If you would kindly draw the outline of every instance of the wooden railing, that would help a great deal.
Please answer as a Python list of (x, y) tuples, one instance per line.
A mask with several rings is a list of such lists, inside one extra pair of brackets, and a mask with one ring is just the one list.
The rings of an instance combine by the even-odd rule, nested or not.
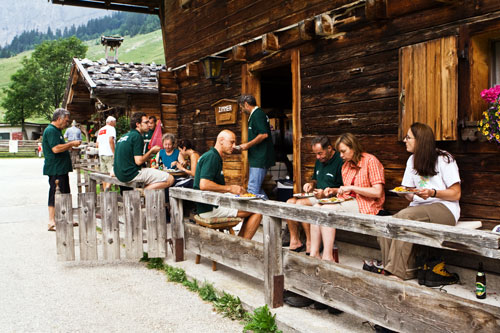
[[(176, 261), (183, 261), (185, 249), (265, 281), (265, 302), (273, 307), (283, 305), (283, 288), (392, 329), (404, 332), (469, 332), (473, 331), (496, 332), (500, 324), (500, 307), (440, 292), (429, 288), (371, 273), (341, 264), (332, 263), (283, 249), (281, 245), (281, 219), (290, 219), (370, 235), (396, 239), (429, 246), (477, 254), (489, 258), (500, 259), (500, 235), (489, 232), (412, 221), (388, 217), (336, 212), (272, 201), (253, 200), (241, 201), (224, 194), (180, 188), (170, 188), (171, 219)], [(183, 211), (183, 200), (219, 205), (262, 214), (264, 236), (263, 243), (244, 239), (184, 222)]]

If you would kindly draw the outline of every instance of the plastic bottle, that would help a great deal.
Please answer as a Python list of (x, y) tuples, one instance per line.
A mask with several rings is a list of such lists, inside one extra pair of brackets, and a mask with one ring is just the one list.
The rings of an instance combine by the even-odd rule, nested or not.
[(476, 277), (476, 288), (475, 293), (476, 291), (476, 297), (479, 299), (485, 299), (486, 297), (486, 277), (483, 269), (483, 265), (481, 261), (479, 264), (478, 271)]

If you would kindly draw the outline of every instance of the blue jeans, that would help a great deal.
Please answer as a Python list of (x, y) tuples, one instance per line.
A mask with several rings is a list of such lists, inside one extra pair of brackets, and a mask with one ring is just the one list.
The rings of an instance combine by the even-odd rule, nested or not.
[(258, 168), (250, 167), (249, 170), (249, 176), (248, 187), (247, 191), (250, 193), (257, 195), (259, 194), (264, 196), (267, 200), (268, 199), (267, 195), (265, 193), (262, 188), (262, 184), (267, 173), (267, 169), (263, 168)]

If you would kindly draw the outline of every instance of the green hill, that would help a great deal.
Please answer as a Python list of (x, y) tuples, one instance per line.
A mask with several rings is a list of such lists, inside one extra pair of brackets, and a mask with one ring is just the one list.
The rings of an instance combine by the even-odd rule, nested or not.
[[(165, 62), (161, 30), (156, 31), (142, 35), (137, 35), (132, 38), (125, 36), (124, 41), (118, 50), (118, 58), (120, 62), (124, 62), (149, 63), (154, 62), (157, 64), (164, 64)], [(0, 59), (0, 99), (3, 98), (3, 89), (9, 86), (11, 75), (15, 73), (21, 66), (21, 59), (26, 56), (29, 57), (33, 51), (27, 51), (13, 57)], [(100, 40), (90, 41), (86, 42), (89, 48), (85, 57), (92, 60), (98, 60), (105, 57), (104, 47), (100, 44)], [(3, 111), (0, 106), (0, 122), (3, 118)], [(28, 121), (40, 121), (40, 119), (31, 119)]]

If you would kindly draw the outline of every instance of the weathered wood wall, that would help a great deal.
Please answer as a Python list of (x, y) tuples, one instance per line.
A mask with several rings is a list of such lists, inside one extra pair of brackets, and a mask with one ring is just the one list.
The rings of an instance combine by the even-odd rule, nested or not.
[[(350, 131), (360, 137), (366, 150), (379, 158), (386, 169), (386, 190), (400, 184), (408, 156), (403, 143), (398, 140), (398, 108), (399, 62), (398, 53), (401, 47), (447, 36), (459, 36), (459, 120), (471, 120), (469, 105), (480, 96), (470, 96), (469, 78), (467, 73), (472, 61), (467, 58), (469, 38), (500, 25), (500, 1), (486, 0), (477, 5), (469, 1), (460, 2), (459, 6), (440, 3), (430, 4), (387, 20), (370, 21), (364, 17), (340, 38), (330, 39), (314, 39), (300, 46), (302, 139), (301, 146), (303, 180), (310, 179), (315, 160), (310, 149), (311, 139), (317, 135), (327, 135), (334, 141), (339, 134)], [(166, 23), (167, 58), (174, 65), (180, 65), (237, 44), (242, 41), (274, 30), (279, 26), (295, 23), (316, 13), (335, 8), (348, 1), (314, 1), (298, 8), (298, 1), (290, 1), (280, 12), (273, 1), (255, 2), (255, 6), (245, 7), (246, 1), (234, 1), (222, 6), (215, 1), (192, 1), (192, 8), (183, 12), (182, 19)], [(500, 155), (498, 147), (493, 144), (459, 140), (439, 143), (439, 147), (450, 151), (457, 159), (462, 180), (462, 217), (484, 221), (487, 228), (500, 223), (500, 188), (492, 184), (500, 184)], [(223, 75), (230, 74), (231, 87), (215, 86), (202, 77), (194, 78), (178, 75), (179, 93), (179, 136), (193, 139), (198, 150), (203, 152), (214, 143), (217, 133), (225, 127), (236, 132), (239, 141), (241, 115), (238, 115), (238, 123), (231, 126), (215, 126), (215, 117), (211, 104), (222, 98), (235, 98), (241, 91), (241, 63), (232, 61), (225, 64)], [(227, 182), (239, 182), (239, 154), (231, 158), (229, 173), (225, 170)], [(406, 206), (408, 202), (388, 194), (385, 208), (396, 211)], [(177, 12), (173, 5), (167, 9), (167, 17)], [(250, 7), (257, 9), (248, 15)], [(184, 24), (188, 19), (195, 24)], [(258, 61), (254, 53), (253, 61)]]

